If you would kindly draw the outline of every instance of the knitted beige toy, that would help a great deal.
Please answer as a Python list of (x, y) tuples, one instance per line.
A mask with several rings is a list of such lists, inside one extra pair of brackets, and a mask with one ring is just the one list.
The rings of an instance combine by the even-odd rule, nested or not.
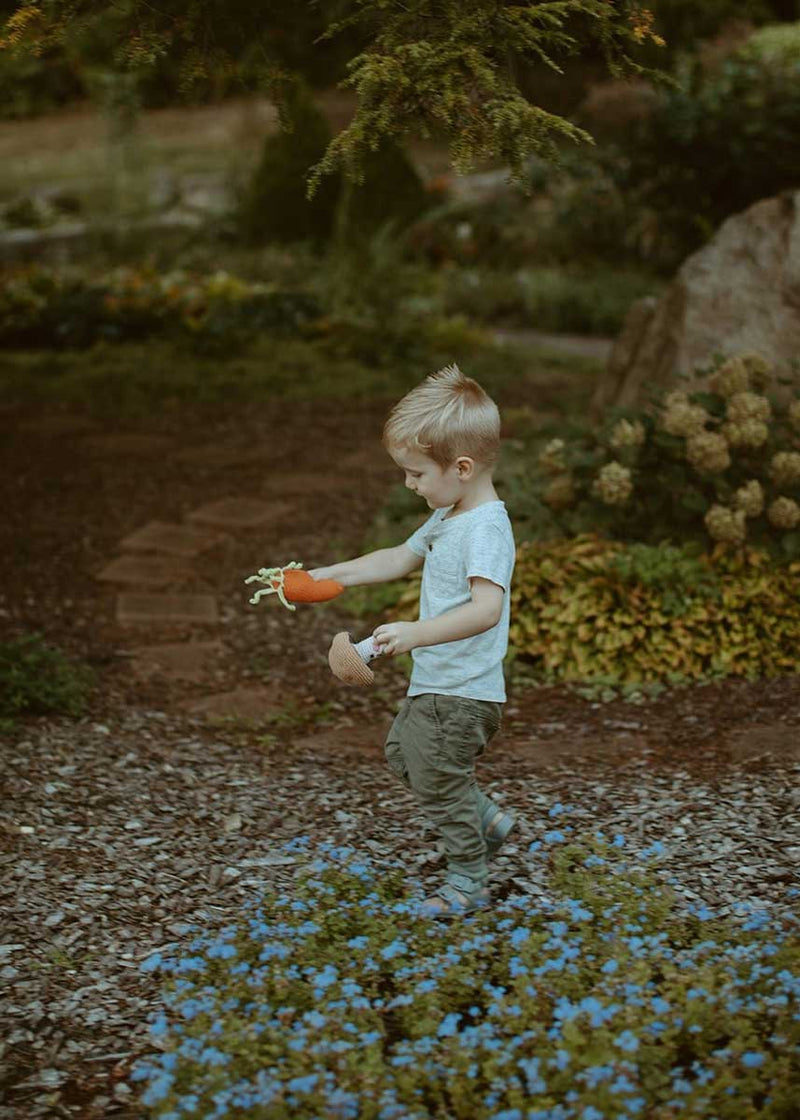
[(340, 632), (334, 638), (328, 654), (328, 661), (334, 675), (344, 683), (365, 686), (371, 685), (374, 680), (374, 674), (367, 664), (381, 655), (381, 650), (371, 636), (357, 644), (352, 643), (348, 632)]

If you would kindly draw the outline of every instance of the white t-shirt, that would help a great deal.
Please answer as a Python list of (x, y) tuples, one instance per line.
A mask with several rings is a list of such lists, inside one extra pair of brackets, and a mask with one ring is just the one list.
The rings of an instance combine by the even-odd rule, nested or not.
[(510, 586), (515, 560), (515, 544), (511, 524), (503, 500), (492, 500), (449, 518), (445, 517), (453, 506), (435, 510), (428, 519), (405, 543), (416, 554), (424, 557), (420, 605), (420, 620), (430, 619), (471, 601), (469, 577), (482, 576), (504, 589), (502, 614), (499, 622), (489, 630), (468, 638), (412, 650), (413, 669), (407, 695), (414, 696), (429, 692), (504, 703), (506, 695), (502, 663), (507, 651), (510, 614)]

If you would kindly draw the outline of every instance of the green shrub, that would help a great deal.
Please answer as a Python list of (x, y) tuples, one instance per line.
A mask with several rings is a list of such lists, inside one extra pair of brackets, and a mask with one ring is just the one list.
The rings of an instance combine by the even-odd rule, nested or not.
[(413, 164), (399, 145), (385, 142), (377, 150), (366, 155), (363, 164), (364, 182), (350, 186), (348, 224), (346, 240), (359, 243), (372, 237), (389, 222), (394, 230), (404, 230), (430, 206), (431, 200)]
[(290, 131), (281, 131), (266, 138), (260, 163), (240, 207), (239, 222), (241, 235), (252, 243), (306, 241), (321, 247), (329, 241), (333, 233), (340, 190), (339, 176), (326, 176), (312, 200), (307, 199), (307, 175), (310, 168), (321, 159), (331, 138), (329, 125), (305, 83), (298, 79), (286, 100), (285, 112)]
[(767, 363), (757, 355), (746, 354), (715, 362), (698, 391), (657, 392), (642, 410), (610, 410), (604, 421), (578, 438), (551, 440), (539, 457), (542, 500), (552, 508), (566, 535), (589, 528), (623, 540), (656, 543), (667, 539), (704, 548), (717, 541), (737, 546), (746, 542), (768, 550), (776, 558), (795, 559), (800, 552), (800, 401), (766, 391), (773, 382)]
[(24, 119), (59, 110), (67, 103), (85, 95), (85, 88), (77, 65), (58, 53), (48, 52), (40, 56), (24, 55), (15, 56), (10, 50), (0, 50), (0, 119)]
[(216, 932), (190, 927), (191, 937), (168, 957), (154, 952), (141, 967), (164, 975), (164, 1005), (150, 1025), (154, 1052), (136, 1063), (131, 1078), (144, 1083), (140, 1106), (162, 1118), (190, 1115), (309, 1120), (322, 1116), (347, 1120), (571, 1120), (616, 1116), (789, 1120), (794, 1114), (797, 1062), (793, 1016), (796, 1003), (797, 922), (739, 908), (733, 920), (684, 902), (657, 871), (658, 842), (631, 858), (624, 837), (574, 833), (560, 802), (548, 810), (555, 826), (530, 845), (530, 860), (544, 861), (550, 880), (541, 896), (511, 895), (490, 909), (451, 924), (421, 922), (416, 912), (419, 882), (403, 883), (404, 869), (396, 861), (377, 870), (355, 850), (321, 843), (314, 851), (304, 836), (286, 847), (300, 865), (293, 887), (258, 898), (243, 915)]
[(263, 332), (288, 335), (300, 333), (323, 312), (310, 291), (283, 289), (273, 284), (243, 281), (220, 270), (202, 277), (180, 269), (161, 274), (150, 268), (118, 268), (99, 275), (88, 275), (79, 270), (57, 271), (39, 266), (10, 272), (0, 281), (0, 345), (10, 348), (87, 347), (99, 341), (118, 342), (143, 339), (161, 334), (191, 342), (196, 350), (223, 353)]
[(0, 643), (0, 719), (12, 723), (18, 715), (62, 714), (77, 716), (84, 713), (95, 676), (90, 669), (69, 659), (59, 650), (46, 644), (41, 634), (36, 633)]
[(461, 313), (478, 322), (494, 325), (556, 332), (613, 335), (620, 330), (632, 302), (641, 296), (659, 293), (661, 283), (652, 276), (637, 270), (597, 266), (591, 269), (554, 266), (491, 271), (479, 268), (447, 269), (442, 272), (444, 310), (448, 313)]
[(678, 68), (679, 87), (662, 91), (652, 113), (620, 137), (618, 151), (611, 150), (607, 163), (632, 211), (649, 210), (672, 232), (674, 264), (705, 243), (725, 218), (785, 189), (795, 189), (800, 178), (800, 147), (795, 140), (800, 131), (800, 68), (797, 63), (800, 22), (759, 29), (749, 41), (715, 69), (688, 55)]

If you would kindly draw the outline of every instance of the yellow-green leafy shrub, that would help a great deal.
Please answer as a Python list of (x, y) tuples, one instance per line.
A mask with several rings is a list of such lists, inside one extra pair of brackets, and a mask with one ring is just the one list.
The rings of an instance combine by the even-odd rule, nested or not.
[[(717, 676), (767, 677), (800, 670), (800, 563), (776, 565), (766, 553), (751, 548), (735, 552), (718, 547), (708, 556), (692, 557), (684, 549), (625, 544), (586, 534), (567, 541), (521, 543), (518, 548), (511, 594), (510, 648), (513, 656), (531, 663), (537, 677), (549, 681), (601, 681), (620, 685), (705, 679)], [(397, 604), (393, 615), (411, 620), (418, 616), (419, 576), (415, 577)]]
[[(717, 675), (760, 677), (795, 671), (800, 667), (800, 564), (776, 566), (765, 553), (747, 548), (736, 554), (716, 548), (710, 556), (693, 561), (679, 550), (648, 549), (631, 563), (631, 550), (622, 544), (586, 535), (567, 542), (521, 544), (512, 589), (512, 617), (510, 640), (517, 656), (532, 660), (544, 678), (571, 681), (605, 678), (623, 684), (671, 679), (697, 680)], [(658, 553), (673, 565), (674, 578), (658, 574)], [(646, 554), (651, 554), (652, 578), (648, 578)]]

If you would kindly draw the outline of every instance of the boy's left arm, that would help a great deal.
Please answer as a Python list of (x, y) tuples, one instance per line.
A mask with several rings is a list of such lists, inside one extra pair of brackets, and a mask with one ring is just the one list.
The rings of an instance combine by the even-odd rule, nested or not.
[(471, 601), (444, 613), (436, 618), (409, 622), (397, 622), (379, 626), (374, 633), (375, 642), (382, 647), (382, 653), (392, 656), (408, 652), (418, 647), (442, 644), (467, 638), (486, 631), (497, 625), (502, 615), (504, 591), (502, 587), (483, 577), (470, 577)]

